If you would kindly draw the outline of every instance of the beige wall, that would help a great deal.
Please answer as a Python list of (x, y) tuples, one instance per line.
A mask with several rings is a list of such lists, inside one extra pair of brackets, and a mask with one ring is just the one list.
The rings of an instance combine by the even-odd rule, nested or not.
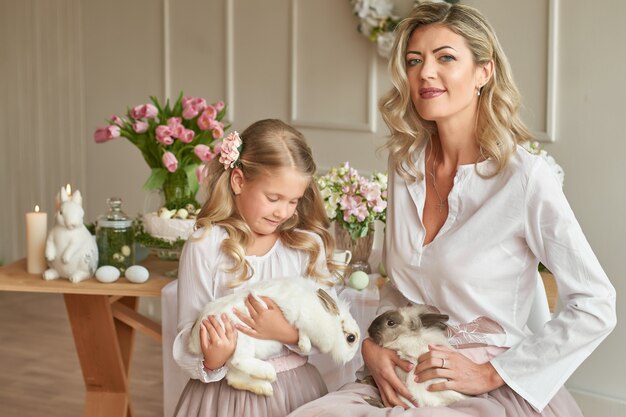
[[(127, 212), (132, 215), (142, 211), (146, 194), (140, 189), (149, 172), (137, 149), (123, 139), (96, 146), (92, 139), (93, 130), (112, 114), (146, 101), (149, 95), (175, 96), (180, 90), (212, 100), (224, 99), (231, 107), (229, 119), (239, 131), (258, 118), (277, 117), (294, 123), (306, 133), (321, 169), (348, 160), (361, 170), (385, 169), (385, 156), (374, 153), (383, 142), (386, 131), (375, 108), (376, 99), (389, 85), (385, 64), (357, 31), (348, 0), (113, 0), (107, 1), (83, 0), (0, 0), (1, 147), (0, 158), (0, 194), (4, 213), (0, 220), (0, 260), (9, 261), (24, 255), (23, 214), (38, 202), (50, 213), (57, 188), (68, 182), (82, 189), (89, 222), (104, 210), (106, 196), (121, 195)], [(626, 187), (622, 185), (619, 160), (626, 152), (626, 138), (620, 123), (626, 99), (626, 55), (621, 43), (626, 37), (626, 30), (618, 19), (626, 14), (626, 3), (617, 0), (559, 1), (556, 61), (556, 142), (545, 146), (566, 171), (565, 189), (574, 210), (600, 260), (621, 295), (626, 289), (622, 239), (626, 236)], [(538, 132), (546, 126), (545, 93), (549, 79), (543, 70), (547, 62), (547, 0), (504, 2), (468, 0), (489, 15), (509, 55), (527, 104), (526, 118)], [(568, 382), (589, 416), (626, 415), (626, 365), (619, 354), (626, 339), (626, 328), (621, 324)], [(619, 319), (626, 318), (626, 308), (618, 304)]]
[(598, 409), (594, 399), (585, 399), (593, 406), (587, 415), (610, 416), (626, 415), (624, 404), (626, 400), (626, 362), (622, 358), (623, 347), (626, 340), (626, 307), (623, 297), (626, 292), (626, 263), (623, 249), (626, 236), (626, 188), (622, 171), (626, 152), (626, 131), (623, 126), (626, 97), (626, 49), (621, 45), (626, 37), (626, 28), (619, 17), (626, 15), (626, 3), (618, 0), (591, 2), (579, 0), (563, 2), (560, 12), (557, 126), (558, 140), (547, 148), (562, 165), (566, 173), (565, 192), (590, 243), (617, 291), (618, 327), (570, 379), (570, 387), (622, 399), (622, 407), (619, 413), (594, 414)]

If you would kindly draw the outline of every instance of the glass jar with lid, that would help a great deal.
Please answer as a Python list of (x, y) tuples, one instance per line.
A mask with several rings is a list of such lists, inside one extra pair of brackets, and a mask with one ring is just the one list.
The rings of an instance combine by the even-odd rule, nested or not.
[(122, 201), (120, 197), (111, 197), (107, 199), (108, 211), (106, 214), (99, 216), (96, 225), (96, 238), (99, 254), (98, 266), (109, 265), (116, 267), (123, 274), (128, 267), (134, 265), (135, 261), (134, 244), (134, 233), (133, 220), (121, 210)]

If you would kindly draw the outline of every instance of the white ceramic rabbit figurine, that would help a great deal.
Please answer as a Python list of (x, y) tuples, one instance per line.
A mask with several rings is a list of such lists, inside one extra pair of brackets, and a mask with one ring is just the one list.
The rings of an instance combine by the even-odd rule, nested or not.
[(98, 252), (95, 237), (91, 235), (83, 223), (84, 211), (82, 207), (82, 196), (77, 189), (70, 197), (64, 188), (61, 188), (61, 193), (57, 196), (60, 206), (55, 218), (55, 224), (47, 237), (45, 253), (49, 268), (43, 274), (43, 279), (52, 280), (61, 277), (67, 278), (74, 284), (92, 277), (96, 269), (98, 261)]

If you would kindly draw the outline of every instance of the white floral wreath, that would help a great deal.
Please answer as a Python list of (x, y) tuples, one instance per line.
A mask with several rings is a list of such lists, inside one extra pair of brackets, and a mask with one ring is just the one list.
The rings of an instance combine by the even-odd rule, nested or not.
[[(372, 42), (377, 44), (377, 50), (380, 56), (385, 58), (389, 58), (390, 53), (394, 38), (393, 32), (395, 28), (404, 16), (399, 16), (394, 13), (394, 2), (391, 0), (350, 0), (353, 6), (353, 12), (359, 19), (358, 31), (365, 36)], [(456, 3), (460, 0), (445, 0), (448, 3)], [(414, 6), (425, 1), (414, 0)], [(428, 0), (430, 2), (443, 2), (444, 0)]]

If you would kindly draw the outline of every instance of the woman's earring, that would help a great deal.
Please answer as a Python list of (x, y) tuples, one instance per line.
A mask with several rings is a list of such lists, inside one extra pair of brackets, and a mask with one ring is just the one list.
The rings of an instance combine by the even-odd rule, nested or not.
[(481, 92), (481, 87), (477, 87), (477, 96), (480, 96)]

